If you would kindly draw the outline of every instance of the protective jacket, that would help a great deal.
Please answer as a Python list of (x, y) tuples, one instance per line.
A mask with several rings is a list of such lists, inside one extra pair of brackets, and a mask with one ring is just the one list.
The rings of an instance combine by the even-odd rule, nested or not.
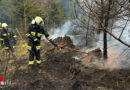
[(41, 63), (40, 54), (40, 45), (41, 37), (45, 35), (45, 36), (49, 41), (50, 39), (50, 38), (49, 34), (45, 31), (43, 26), (39, 26), (35, 24), (31, 24), (28, 28), (28, 30), (26, 35), (28, 36), (29, 40), (28, 45), (28, 49), (30, 53), (29, 54), (29, 64), (33, 64), (34, 63), (34, 59), (36, 56), (36, 61), (37, 63)]
[(10, 48), (14, 48), (14, 47), (16, 43), (16, 36), (13, 30), (9, 29), (6, 30), (2, 29), (0, 35), (1, 45), (4, 46), (8, 47), (8, 50)]
[(34, 46), (39, 46), (40, 44), (41, 37), (45, 35), (46, 38), (49, 39), (50, 39), (50, 38), (49, 34), (45, 31), (43, 26), (38, 26), (34, 24), (31, 24), (29, 27), (26, 35), (28, 36), (29, 40), (28, 46), (29, 44), (29, 46), (36, 45)]
[(13, 30), (9, 29), (6, 30), (2, 29), (0, 34), (1, 46), (5, 46), (5, 49), (10, 49), (15, 47), (16, 41), (16, 36)]
[(0, 24), (0, 30), (2, 30), (2, 26)]

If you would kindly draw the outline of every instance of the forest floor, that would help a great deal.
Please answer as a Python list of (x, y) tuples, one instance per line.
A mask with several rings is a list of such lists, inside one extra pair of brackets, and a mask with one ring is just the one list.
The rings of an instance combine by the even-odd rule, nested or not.
[[(82, 60), (78, 60), (74, 58), (76, 56), (82, 54), (82, 53), (75, 51), (58, 51), (54, 52), (49, 50), (50, 51), (45, 51), (48, 53), (43, 53), (42, 51), (42, 60), (43, 58), (42, 68), (36, 68), (38, 67), (31, 68), (33, 69), (28, 68), (27, 64), (28, 62), (27, 57), (24, 56), (20, 58), (16, 62), (12, 57), (10, 60), (8, 64), (8, 68), (6, 74), (6, 80), (10, 81), (13, 83), (10, 85), (6, 86), (1, 90), (129, 90), (130, 88), (130, 69), (119, 69), (111, 70), (103, 69), (83, 64)], [(7, 60), (1, 60), (0, 63), (0, 74), (2, 75), (4, 74), (4, 70), (6, 63)]]

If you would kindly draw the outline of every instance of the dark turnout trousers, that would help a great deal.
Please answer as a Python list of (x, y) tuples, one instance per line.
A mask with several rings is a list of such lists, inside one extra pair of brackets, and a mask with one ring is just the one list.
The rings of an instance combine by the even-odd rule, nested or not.
[(29, 64), (34, 64), (34, 59), (36, 58), (37, 65), (38, 64), (42, 63), (41, 62), (40, 55), (40, 46), (32, 45), (33, 46), (28, 46), (29, 52)]

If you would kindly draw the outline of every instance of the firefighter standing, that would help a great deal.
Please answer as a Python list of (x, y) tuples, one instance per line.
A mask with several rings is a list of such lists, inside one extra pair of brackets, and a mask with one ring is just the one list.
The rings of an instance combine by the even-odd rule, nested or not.
[(16, 40), (16, 36), (13, 30), (9, 29), (7, 24), (5, 23), (3, 23), (2, 26), (1, 35), (0, 33), (1, 46), (4, 47), (5, 50), (13, 50), (15, 48)]
[[(0, 21), (0, 34), (1, 36), (2, 25)], [(1, 38), (0, 40), (2, 40)], [(2, 44), (1, 43), (1, 45), (2, 45)]]
[(45, 35), (45, 36), (56, 48), (57, 46), (51, 39), (51, 38), (47, 32), (45, 31), (43, 26), (42, 25), (44, 22), (42, 18), (37, 16), (37, 18), (36, 16), (32, 23), (28, 28), (27, 34), (26, 34), (29, 39), (29, 42), (27, 48), (28, 46), (29, 54), (29, 66), (33, 66), (34, 64), (34, 59), (36, 56), (36, 60), (37, 66), (40, 66), (41, 68), (41, 61), (42, 63), (40, 56), (40, 49), (41, 45), (40, 47), (40, 41), (42, 36)]
[(2, 25), (0, 21), (0, 30), (2, 30)]

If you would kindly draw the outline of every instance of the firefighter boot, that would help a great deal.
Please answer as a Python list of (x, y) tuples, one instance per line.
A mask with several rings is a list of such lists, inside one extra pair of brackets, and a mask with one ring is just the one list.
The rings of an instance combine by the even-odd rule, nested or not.
[(29, 62), (28, 66), (31, 67), (35, 66), (34, 65), (34, 61), (29, 61)]
[(41, 60), (36, 60), (37, 66), (37, 67), (41, 68), (42, 67), (41, 62)]

